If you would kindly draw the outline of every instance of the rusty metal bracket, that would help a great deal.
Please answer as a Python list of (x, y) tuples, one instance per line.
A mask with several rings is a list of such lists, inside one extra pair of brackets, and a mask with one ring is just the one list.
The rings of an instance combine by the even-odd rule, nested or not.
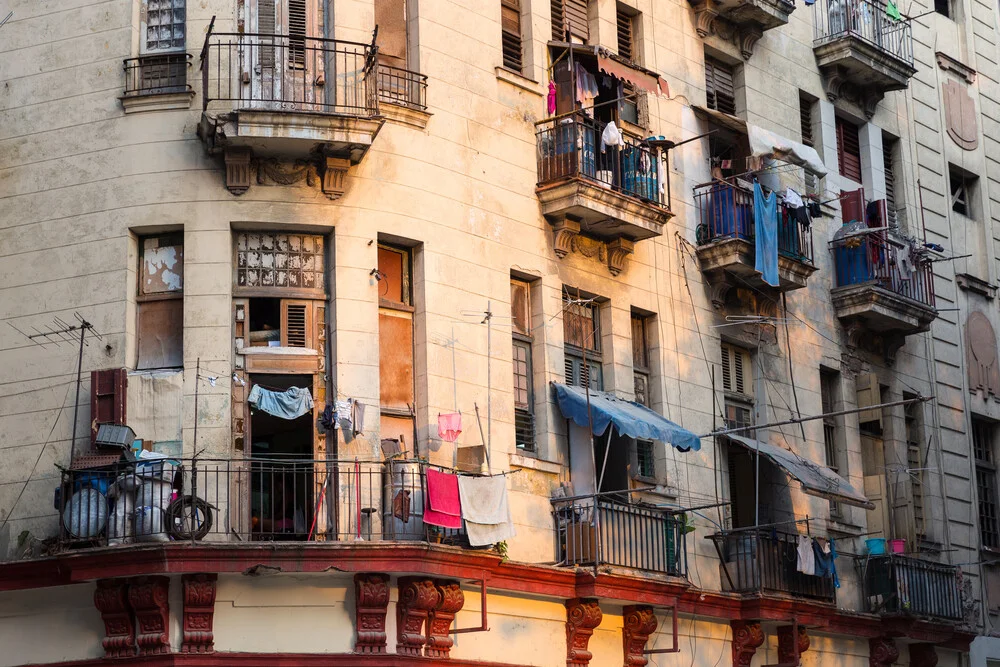
[(678, 626), (678, 619), (677, 604), (675, 600), (675, 604), (669, 607), (663, 606), (653, 606), (653, 609), (670, 609), (672, 616), (672, 628), (673, 644), (672, 648), (666, 649), (652, 649), (643, 651), (643, 655), (673, 653), (679, 653), (681, 650), (679, 645)]
[[(471, 628), (458, 628), (449, 630), (449, 634), (461, 634), (468, 633), (489, 631), (487, 612), (487, 601), (486, 574), (484, 570), (482, 578), (477, 582), (480, 584), (481, 604), (481, 623), (479, 627)], [(476, 583), (475, 579), (470, 583)]]

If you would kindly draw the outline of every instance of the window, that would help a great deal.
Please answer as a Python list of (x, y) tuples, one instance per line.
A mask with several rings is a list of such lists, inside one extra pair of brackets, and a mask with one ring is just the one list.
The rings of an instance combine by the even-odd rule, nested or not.
[(650, 408), (649, 384), (650, 378), (650, 354), (647, 336), (648, 317), (633, 313), (631, 317), (633, 367), (634, 371), (634, 389), (635, 401)]
[(886, 212), (887, 222), (889, 226), (893, 227), (897, 226), (896, 187), (895, 166), (895, 154), (898, 141), (883, 134), (883, 158), (885, 178), (886, 196)]
[(706, 54), (705, 59), (707, 104), (708, 108), (732, 115), (736, 113), (734, 74), (734, 68)]
[(554, 41), (574, 41), (586, 43), (589, 38), (588, 0), (551, 0), (551, 15)]
[(512, 316), (514, 393), (515, 411), (515, 432), (516, 446), (519, 450), (534, 451), (536, 447), (534, 430), (533, 407), (532, 330), (530, 284), (519, 280), (511, 280), (511, 308)]
[(862, 180), (861, 172), (860, 141), (858, 127), (842, 118), (836, 117), (836, 129), (838, 152), (839, 171), (842, 176), (860, 184)]
[(145, 36), (143, 43), (143, 53), (149, 53), (184, 50), (186, 44), (185, 33), (186, 0), (145, 0), (143, 27)]
[(994, 454), (995, 424), (978, 417), (972, 417), (972, 437), (975, 460), (981, 546), (987, 549), (1000, 549), (1000, 525), (998, 519), (997, 472)]
[(655, 478), (654, 444), (652, 441), (640, 440), (636, 440), (636, 475), (640, 477), (651, 478)]
[(950, 18), (951, 14), (950, 5), (950, 0), (934, 0), (934, 10), (935, 12), (944, 16)]
[(636, 16), (634, 11), (627, 7), (619, 4), (616, 13), (618, 48), (618, 54), (623, 58), (632, 62), (637, 62), (637, 50), (635, 47), (635, 24)]
[(593, 390), (603, 390), (603, 382), (601, 360), (599, 315), (599, 308), (592, 300), (572, 298), (568, 292), (564, 292), (563, 323), (565, 347), (565, 380), (567, 385), (580, 386), (588, 386)]
[[(723, 389), (725, 393), (725, 414), (727, 428), (739, 428), (753, 425), (752, 405), (753, 401), (751, 357), (749, 351), (723, 342), (721, 349), (722, 361)], [(750, 433), (740, 434), (750, 437)]]
[[(824, 416), (823, 421), (825, 457), (826, 466), (834, 472), (840, 475), (840, 456), (838, 442), (838, 425), (836, 417)], [(839, 375), (835, 372), (821, 369), (820, 375), (821, 383), (821, 392), (822, 414), (827, 415), (835, 410), (835, 402), (839, 391)], [(839, 503), (830, 501), (830, 518), (840, 518), (842, 514), (842, 509)]]
[(183, 366), (183, 283), (184, 267), (183, 232), (139, 238), (139, 281), (137, 299), (137, 342), (138, 356), (136, 368), (140, 370)]
[[(924, 441), (921, 414), (921, 403), (916, 402), (904, 406), (905, 431), (907, 450), (907, 470), (910, 484), (915, 536), (919, 538), (924, 535), (924, 491), (923, 486), (925, 463), (923, 448)], [(904, 393), (903, 399), (915, 399), (915, 395)]]
[(403, 248), (379, 245), (378, 250), (379, 301), (380, 373), (380, 401), (383, 411), (399, 412), (410, 415), (414, 401), (413, 350), (413, 314), (410, 278), (410, 251)]
[(520, 0), (501, 0), (501, 16), (503, 67), (522, 74), (523, 68), (522, 38), (521, 31), (521, 17)]
[(969, 218), (975, 218), (975, 195), (978, 182), (977, 176), (954, 165), (949, 165), (949, 174), (951, 197), (951, 210)]
[(276, 288), (290, 288), (323, 296), (325, 292), (324, 275), (324, 240), (322, 236), (291, 234), (259, 233), (237, 233), (236, 238), (237, 251), (236, 284), (237, 288), (257, 289), (266, 291)]
[[(815, 100), (800, 92), (799, 98), (800, 118), (800, 129), (803, 144), (810, 147), (815, 147), (813, 128), (813, 108)], [(805, 182), (807, 194), (818, 194), (818, 179), (816, 175), (810, 171), (805, 170)]]

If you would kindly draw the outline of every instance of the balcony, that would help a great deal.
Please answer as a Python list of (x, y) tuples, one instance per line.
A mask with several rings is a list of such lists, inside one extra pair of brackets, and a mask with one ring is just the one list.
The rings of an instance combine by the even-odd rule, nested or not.
[(814, 51), (817, 63), (824, 76), (827, 94), (835, 98), (845, 95), (859, 98), (868, 113), (872, 114), (885, 92), (905, 89), (915, 72), (913, 51), (912, 28), (908, 20), (897, 21), (889, 17), (883, 4), (869, 0), (818, 0), (813, 9), (814, 23)]
[(876, 332), (882, 340), (881, 350), (891, 360), (906, 336), (928, 330), (936, 315), (932, 264), (929, 259), (882, 233), (866, 233), (862, 223), (852, 223), (840, 229), (831, 244), (836, 272), (836, 286), (830, 291), (836, 313), (848, 329), (848, 343), (854, 346), (878, 342), (869, 335)]
[(833, 578), (808, 575), (798, 572), (796, 568), (798, 535), (773, 531), (769, 529), (755, 529), (751, 528), (720, 532), (710, 536), (719, 555), (722, 585), (723, 590), (749, 595), (766, 594), (787, 595), (830, 603), (836, 602)]
[(644, 504), (617, 502), (607, 494), (567, 499), (553, 499), (555, 524), (557, 536), (557, 561), (559, 565), (571, 567), (585, 566), (597, 568), (604, 565), (675, 577), (687, 577), (686, 537), (685, 524), (675, 514)]
[(778, 258), (779, 288), (770, 287), (755, 268), (754, 198), (752, 189), (726, 182), (714, 182), (694, 187), (694, 199), (700, 214), (700, 223), (697, 230), (698, 256), (702, 269), (716, 288), (715, 306), (722, 307), (724, 300), (723, 293), (730, 287), (745, 287), (782, 292), (804, 288), (808, 279), (817, 269), (813, 262), (813, 249), (811, 228), (798, 222), (790, 209), (778, 203)]
[(577, 249), (590, 257), (596, 254), (605, 257), (610, 272), (616, 276), (624, 267), (625, 258), (632, 253), (635, 242), (661, 235), (663, 226), (671, 217), (669, 183), (661, 166), (662, 151), (639, 138), (622, 132), (625, 146), (601, 148), (605, 124), (579, 113), (566, 117), (546, 120), (536, 124), (538, 183), (536, 188), (543, 214), (553, 226), (555, 253), (560, 258)]
[(164, 459), (111, 465), (95, 469), (63, 471), (56, 498), (59, 517), (58, 543), (60, 550), (155, 543), (204, 541), (213, 543), (366, 541), (423, 542), (469, 546), (463, 531), (424, 524), (423, 516), (426, 463), (396, 459), (381, 463), (359, 463), (352, 461), (262, 460)]
[(870, 613), (925, 618), (938, 621), (954, 622), (963, 620), (962, 602), (958, 585), (956, 566), (931, 562), (908, 556), (888, 554), (883, 556), (871, 556), (857, 561), (862, 577), (866, 608)]
[(186, 53), (169, 53), (167, 54), (152, 54), (123, 60), (125, 87), (121, 100), (126, 113), (148, 110), (159, 110), (189, 107), (195, 92), (187, 82), (187, 73), (191, 63), (191, 55)]
[(334, 199), (342, 195), (347, 168), (363, 159), (385, 120), (379, 115), (379, 88), (376, 49), (373, 45), (327, 39), (271, 34), (213, 33), (210, 28), (201, 53), (203, 113), (198, 133), (210, 154), (224, 154), (226, 166), (226, 186), (235, 194), (243, 194), (250, 186), (251, 158), (316, 164), (323, 192)]
[(690, 0), (696, 14), (696, 30), (699, 36), (703, 38), (713, 34), (732, 34), (744, 58), (749, 60), (756, 44), (766, 31), (786, 25), (796, 5), (793, 0)]

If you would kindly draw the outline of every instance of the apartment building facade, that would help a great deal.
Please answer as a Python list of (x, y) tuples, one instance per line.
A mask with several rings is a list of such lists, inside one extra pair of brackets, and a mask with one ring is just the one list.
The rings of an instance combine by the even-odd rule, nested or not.
[[(992, 633), (1000, 611), (997, 427), (1000, 422), (996, 230), (1000, 140), (997, 8), (975, 0), (923, 3), (641, 0), (83, 0), (69, 3), (13, 3), (2, 37), (0, 312), (0, 610), (0, 664), (521, 665), (986, 665), (1000, 654)], [(466, 523), (431, 520), (431, 478), (441, 472), (502, 481), (513, 535), (484, 546)], [(765, 232), (775, 237), (777, 276), (762, 264)], [(831, 542), (836, 574), (800, 560), (828, 561)], [(771, 205), (776, 228), (757, 227)]]

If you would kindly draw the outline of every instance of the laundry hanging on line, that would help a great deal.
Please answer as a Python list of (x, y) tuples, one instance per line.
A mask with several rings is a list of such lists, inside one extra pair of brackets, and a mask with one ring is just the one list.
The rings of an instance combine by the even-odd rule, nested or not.
[(514, 536), (514, 528), (508, 501), (506, 481), (505, 476), (487, 477), (459, 476), (458, 482), (463, 516), (466, 523), (467, 535), (471, 546), (485, 546), (504, 541)]
[(292, 387), (282, 392), (265, 389), (258, 384), (252, 388), (247, 400), (250, 405), (260, 410), (277, 417), (290, 420), (295, 419), (310, 412), (315, 405), (308, 388)]
[(438, 435), (443, 441), (450, 442), (455, 442), (462, 431), (462, 418), (461, 413), (451, 413), (447, 414), (438, 414)]
[(762, 276), (765, 283), (775, 287), (780, 285), (778, 270), (777, 208), (776, 195), (772, 192), (765, 196), (759, 183), (755, 182), (753, 187), (754, 193), (754, 216), (755, 248), (756, 253), (755, 268)]

